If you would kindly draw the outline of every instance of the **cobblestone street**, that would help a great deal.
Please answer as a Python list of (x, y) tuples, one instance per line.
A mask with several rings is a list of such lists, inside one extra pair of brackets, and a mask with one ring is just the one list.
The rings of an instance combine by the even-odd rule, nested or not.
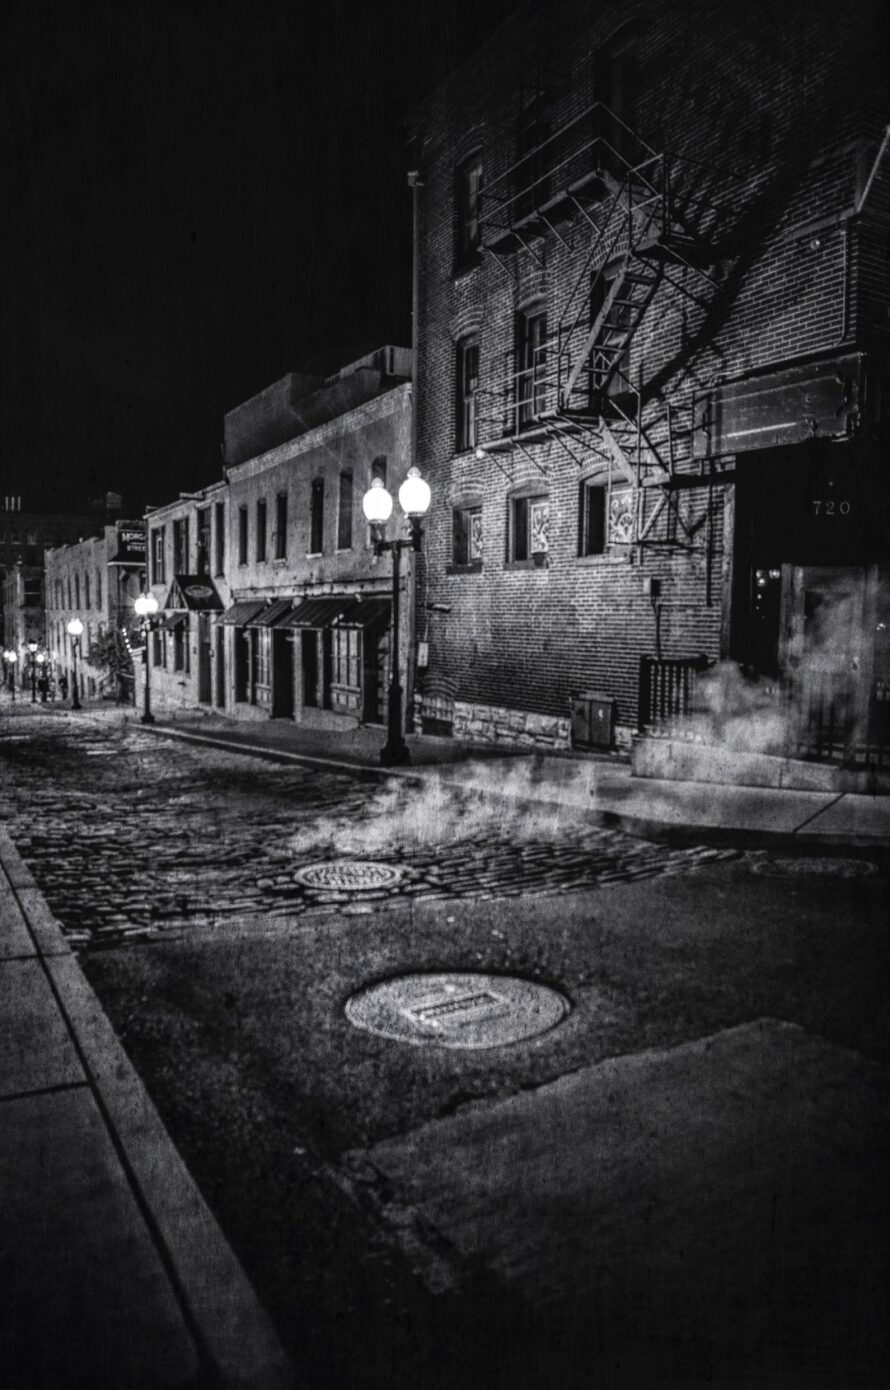
[[(603, 883), (693, 872), (702, 864), (739, 857), (730, 849), (668, 847), (578, 821), (573, 815), (508, 807), (496, 800), (416, 783), (387, 783), (368, 773), (279, 764), (205, 747), (169, 742), (136, 726), (40, 714), (19, 715), (0, 737), (0, 815), (72, 942), (90, 948), (154, 936), (172, 929), (259, 914), (284, 918), (310, 910), (367, 913), (410, 898), (479, 898), (562, 893)], [(375, 859), (401, 868), (399, 879), (386, 887), (355, 893), (303, 885), (296, 876), (305, 865), (339, 856)]]

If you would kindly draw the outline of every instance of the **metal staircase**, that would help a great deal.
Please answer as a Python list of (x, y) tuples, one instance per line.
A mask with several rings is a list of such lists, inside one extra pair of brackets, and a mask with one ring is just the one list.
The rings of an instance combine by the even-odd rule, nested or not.
[[(669, 170), (665, 156), (651, 149), (613, 113), (596, 104), (544, 142), (554, 159), (545, 169), (539, 149), (526, 156), (531, 185), (522, 187), (520, 160), (484, 190), (488, 211), (482, 217), (482, 250), (503, 266), (525, 252), (543, 266), (548, 232), (568, 251), (583, 250), (580, 268), (554, 330), (548, 333), (531, 365), (509, 354), (501, 378), (482, 394), (483, 452), (496, 456), (520, 451), (546, 475), (548, 470), (537, 444), (557, 442), (588, 473), (592, 463), (608, 472), (608, 480), (634, 487), (632, 545), (652, 544), (659, 516), (674, 513), (674, 524), (661, 526), (659, 544), (693, 545), (671, 493), (673, 483), (693, 462), (692, 405), (676, 406), (646, 392), (642, 368), (631, 379), (630, 349), (660, 287), (666, 283), (701, 306), (701, 296), (690, 292), (683, 272), (690, 271), (708, 294), (717, 286), (703, 268), (710, 262), (707, 248), (672, 215)], [(566, 135), (592, 133), (589, 138), (567, 142)], [(661, 488), (661, 497), (644, 497), (646, 489)], [(536, 189), (547, 190), (547, 200), (535, 199)], [(521, 219), (510, 215), (521, 206)]]

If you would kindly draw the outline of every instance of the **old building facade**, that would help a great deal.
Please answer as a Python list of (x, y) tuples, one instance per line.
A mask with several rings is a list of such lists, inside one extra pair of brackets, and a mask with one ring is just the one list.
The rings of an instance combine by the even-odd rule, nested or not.
[(820, 0), (810, 8), (608, 2), (597, 6), (525, 7), (432, 95), (413, 117), (418, 195), (418, 459), (441, 503), (429, 525), (429, 666), (419, 680), (416, 705), (423, 727), (528, 744), (614, 746), (666, 710), (682, 713), (696, 668), (731, 660), (764, 690), (795, 701), (801, 729), (842, 707), (863, 741), (890, 679), (886, 382), (890, 195), (883, 23), (879, 6), (860, 6), (837, 45), (837, 9)]
[(3, 496), (0, 514), (0, 622), (4, 650), (16, 651), (15, 670), (20, 681), (27, 681), (27, 643), (35, 641), (43, 647), (46, 634), (44, 555), (46, 549), (77, 540), (95, 529), (97, 517), (86, 514), (78, 515), (36, 512), (32, 509), (24, 510), (22, 496)]
[[(291, 374), (228, 414), (224, 423), (225, 478), (218, 484), (148, 514), (151, 587), (162, 612), (151, 645), (151, 694), (160, 707), (207, 708), (244, 720), (282, 718), (335, 729), (384, 722), (393, 578), (386, 562), (376, 558), (361, 506), (362, 496), (376, 475), (396, 492), (411, 463), (410, 353), (385, 347), (324, 380)], [(413, 606), (407, 602), (402, 609), (403, 684), (411, 679)], [(413, 594), (414, 566), (403, 558), (401, 581), (406, 596)]]
[[(142, 521), (121, 521), (102, 527), (99, 533), (68, 545), (49, 548), (45, 553), (46, 620), (45, 645), (50, 668), (56, 680), (64, 674), (72, 693), (76, 663), (79, 698), (132, 698), (132, 681), (120, 679), (121, 666), (126, 665), (137, 626), (133, 605), (145, 579), (145, 533)], [(83, 633), (74, 640), (68, 631), (68, 625), (74, 618), (83, 624)], [(121, 644), (121, 662), (108, 658), (107, 643)]]

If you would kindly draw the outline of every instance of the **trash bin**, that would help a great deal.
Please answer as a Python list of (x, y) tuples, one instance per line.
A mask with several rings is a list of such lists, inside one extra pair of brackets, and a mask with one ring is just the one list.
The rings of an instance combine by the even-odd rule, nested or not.
[(572, 696), (572, 740), (574, 747), (608, 749), (613, 746), (614, 715), (614, 702), (608, 695), (598, 691), (582, 691)]

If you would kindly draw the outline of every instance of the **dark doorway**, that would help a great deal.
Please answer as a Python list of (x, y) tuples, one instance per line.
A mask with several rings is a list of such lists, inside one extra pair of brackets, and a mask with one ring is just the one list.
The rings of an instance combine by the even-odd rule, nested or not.
[(216, 633), (215, 663), (216, 683), (216, 696), (215, 702), (218, 708), (225, 708), (226, 702), (225, 659), (225, 649), (224, 628), (217, 628)]
[(198, 703), (210, 704), (212, 699), (212, 657), (210, 631), (210, 618), (208, 613), (199, 613), (198, 619)]
[(235, 632), (234, 657), (234, 670), (235, 702), (247, 702), (249, 697), (249, 654), (248, 633), (245, 628), (237, 628)]
[(383, 722), (386, 705), (386, 663), (389, 646), (389, 632), (387, 628), (367, 630), (364, 635), (363, 646), (363, 695), (362, 716), (364, 723), (379, 724)]
[(310, 629), (302, 631), (301, 638), (302, 673), (303, 691), (303, 705), (312, 708), (317, 707), (319, 702), (318, 681), (319, 674), (318, 651), (318, 634), (315, 630)]
[(322, 708), (327, 709), (332, 708), (331, 688), (333, 676), (333, 635), (330, 628), (324, 628), (321, 633), (322, 643), (322, 687), (321, 698)]
[(294, 713), (293, 669), (293, 652), (292, 639), (289, 633), (272, 630), (272, 695), (273, 699), (272, 718), (292, 718)]

